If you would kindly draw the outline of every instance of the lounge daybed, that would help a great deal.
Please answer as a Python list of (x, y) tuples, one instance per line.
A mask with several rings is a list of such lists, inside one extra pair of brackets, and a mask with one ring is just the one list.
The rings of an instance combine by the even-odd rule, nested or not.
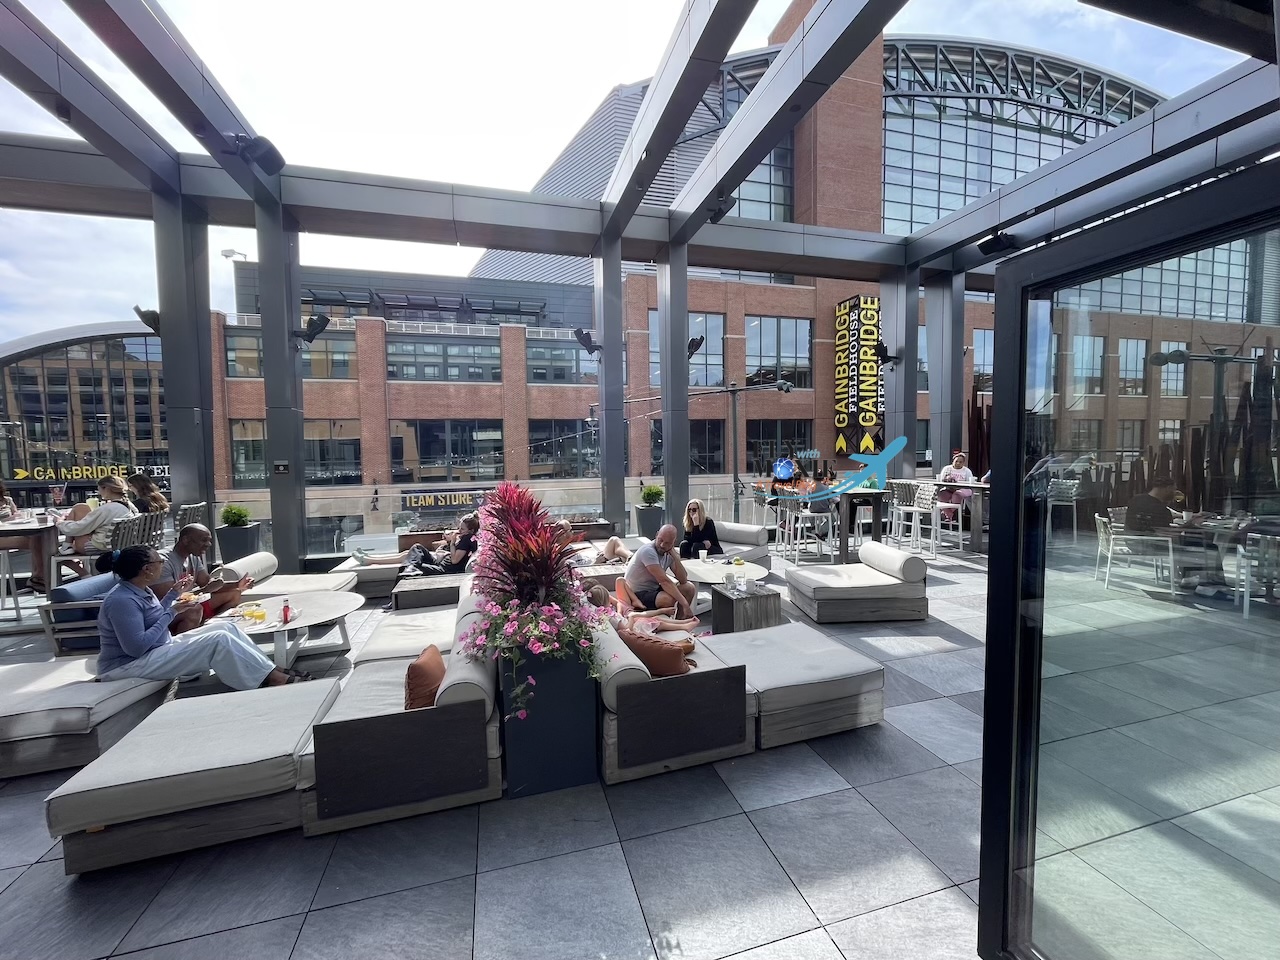
[(605, 711), (602, 727), (602, 771), (605, 782), (616, 783), (879, 722), (883, 717), (883, 666), (804, 624), (792, 623), (758, 630), (699, 638), (691, 657), (698, 665), (685, 674), (655, 679), (611, 628), (603, 628), (600, 640), (605, 662), (601, 679), (601, 695)]
[(277, 574), (278, 562), (274, 555), (265, 551), (252, 554), (224, 565), (220, 569), (226, 582), (231, 582), (247, 575), (254, 579), (254, 584), (244, 595), (244, 599), (259, 599), (265, 597), (289, 595), (307, 592), (342, 592), (351, 590), (358, 583), (355, 574), (347, 571), (315, 574)]
[(925, 578), (928, 569), (922, 557), (874, 541), (865, 543), (859, 549), (859, 563), (806, 565), (789, 568), (786, 572), (789, 599), (817, 623), (832, 623), (927, 619), (928, 613)]
[(135, 679), (96, 683), (96, 658), (82, 658), (0, 665), (0, 779), (89, 764), (131, 730), (171, 694), (173, 683)]

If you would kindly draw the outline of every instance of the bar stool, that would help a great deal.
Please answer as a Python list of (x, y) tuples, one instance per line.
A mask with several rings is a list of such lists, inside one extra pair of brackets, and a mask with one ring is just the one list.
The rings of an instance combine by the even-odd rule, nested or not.
[(12, 599), (15, 613), (18, 621), (23, 621), (23, 615), (19, 599), (18, 588), (11, 561), (11, 555), (20, 552), (17, 548), (0, 550), (0, 610), (3, 610), (8, 599)]
[(1076, 503), (1080, 484), (1080, 480), (1063, 480), (1059, 479), (1050, 481), (1047, 494), (1045, 543), (1048, 544), (1052, 538), (1054, 507), (1069, 507), (1071, 513), (1073, 536), (1073, 545), (1078, 544), (1078, 536)]
[(937, 554), (940, 519), (936, 485), (929, 483), (918, 483), (916, 487), (914, 504), (898, 508), (903, 524), (909, 518), (911, 522), (910, 549), (914, 552), (922, 550), (920, 526), (921, 520), (927, 516), (930, 520), (928, 541), (930, 557), (936, 558)]

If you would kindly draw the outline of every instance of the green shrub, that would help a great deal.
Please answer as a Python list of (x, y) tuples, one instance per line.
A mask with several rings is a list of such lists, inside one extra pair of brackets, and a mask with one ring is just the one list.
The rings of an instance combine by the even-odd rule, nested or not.
[(656, 485), (645, 485), (642, 489), (640, 495), (642, 503), (646, 506), (653, 506), (663, 503), (665, 492), (663, 487)]
[(223, 525), (234, 527), (247, 526), (250, 522), (250, 512), (245, 508), (237, 505), (226, 504), (221, 512), (221, 521)]

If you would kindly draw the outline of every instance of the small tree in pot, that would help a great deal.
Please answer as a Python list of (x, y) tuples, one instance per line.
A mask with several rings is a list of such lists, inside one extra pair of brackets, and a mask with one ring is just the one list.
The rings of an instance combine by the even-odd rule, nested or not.
[(222, 563), (235, 561), (260, 550), (260, 523), (251, 521), (249, 512), (246, 508), (228, 503), (221, 511), (221, 525), (215, 529)]
[(634, 507), (638, 531), (640, 535), (651, 540), (655, 538), (658, 531), (662, 525), (664, 512), (663, 503), (665, 492), (663, 487), (650, 484), (642, 487), (640, 495), (641, 503)]

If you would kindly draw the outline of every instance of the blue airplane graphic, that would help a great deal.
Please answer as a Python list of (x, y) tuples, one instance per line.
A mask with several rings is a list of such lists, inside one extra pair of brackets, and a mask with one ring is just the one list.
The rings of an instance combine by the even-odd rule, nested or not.
[(888, 469), (889, 461), (902, 452), (908, 443), (906, 437), (898, 437), (889, 443), (881, 453), (872, 455), (858, 454), (850, 454), (850, 458), (865, 462), (866, 466), (855, 472), (846, 472), (838, 481), (828, 488), (798, 495), (778, 495), (778, 499), (786, 499), (814, 501), (833, 499), (843, 493), (857, 491), (860, 484), (870, 477), (874, 476), (878, 477), (882, 488), (888, 477)]

